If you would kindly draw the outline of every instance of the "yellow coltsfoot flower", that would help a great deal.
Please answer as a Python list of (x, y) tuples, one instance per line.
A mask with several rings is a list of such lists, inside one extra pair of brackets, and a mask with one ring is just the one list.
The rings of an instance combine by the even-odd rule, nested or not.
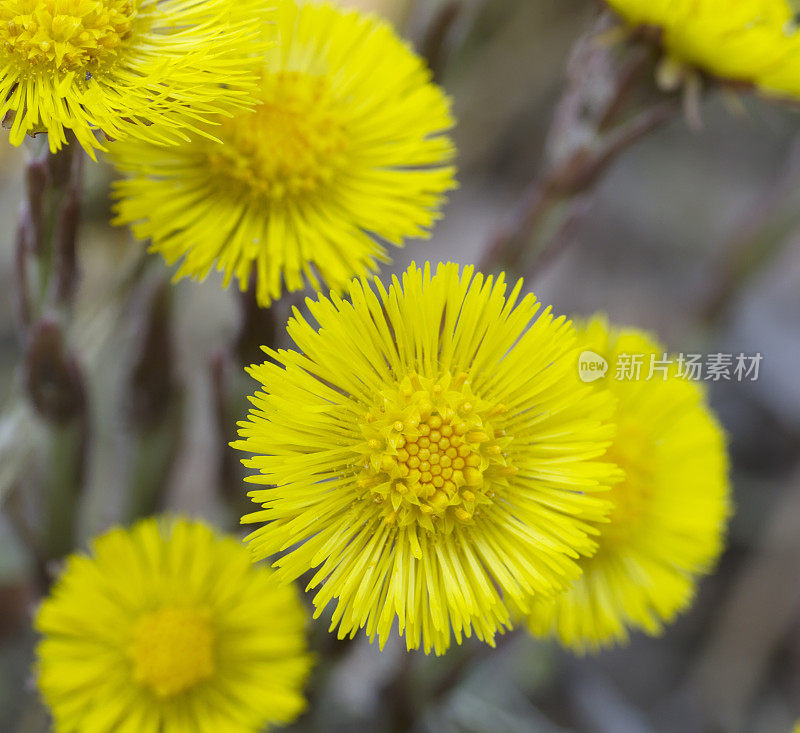
[(129, 178), (116, 184), (117, 224), (130, 224), (139, 239), (152, 239), (152, 248), (170, 263), (183, 259), (175, 277), (204, 278), (213, 266), (224, 272), (226, 286), (234, 277), (244, 291), (255, 275), (257, 302), (266, 307), (284, 291), (300, 290), (307, 283), (339, 288), (387, 259), (383, 243), (401, 246), (406, 238), (427, 236), (439, 213), (446, 192), (454, 187), (454, 146), (445, 133), (452, 125), (449, 103), (424, 64), (383, 20), (332, 5), (278, 0), (277, 25), (264, 27), (277, 41), (264, 58), (257, 110), (238, 114), (213, 130), (223, 146), (198, 135), (167, 152), (146, 142), (134, 141), (112, 145), (112, 161)]
[(265, 15), (258, 0), (4, 0), (0, 5), (0, 118), (10, 129), (10, 141), (18, 146), (27, 134), (47, 132), (50, 147), (54, 152), (67, 142), (66, 130), (94, 157), (94, 149), (103, 147), (95, 135), (97, 130), (111, 138), (136, 137), (159, 143), (174, 142), (196, 127), (199, 121), (249, 101), (247, 89), (255, 80), (250, 57), (262, 48), (259, 22)]
[(532, 294), (521, 296), (521, 281), (508, 296), (502, 276), (496, 280), (452, 264), (440, 265), (434, 275), (428, 263), (422, 270), (413, 265), (387, 289), (363, 279), (351, 283), (349, 302), (334, 295), (307, 303), (316, 327), (296, 313), (287, 328), (299, 351), (266, 351), (272, 360), (248, 370), (264, 387), (252, 397), (253, 408), (234, 446), (254, 456), (243, 463), (259, 472), (249, 480), (272, 487), (250, 492), (251, 499), (263, 508), (244, 518), (246, 523), (264, 523), (248, 538), (255, 558), (281, 555), (275, 564), (279, 576), (288, 581), (315, 569), (307, 588), (316, 590), (317, 615), (336, 598), (331, 628), (342, 638), (361, 629), (384, 645), (395, 619), (408, 647), (445, 652), (452, 640), (473, 635), (490, 643), (533, 594), (553, 595), (566, 587), (579, 571), (577, 557), (593, 552), (591, 521), (602, 519), (608, 507), (600, 492), (615, 469), (593, 459), (605, 452), (614, 428), (605, 421), (612, 405), (604, 393), (575, 385), (575, 333), (570, 323), (541, 308)]
[[(581, 652), (626, 641), (630, 630), (642, 630), (654, 636), (691, 602), (698, 577), (710, 570), (722, 549), (725, 526), (730, 509), (725, 437), (706, 403), (701, 386), (679, 375), (677, 362), (670, 366), (666, 379), (657, 371), (649, 380), (647, 370), (651, 355), (661, 363), (665, 349), (642, 331), (610, 328), (604, 318), (597, 317), (579, 330), (581, 346), (604, 357), (610, 366), (603, 383), (618, 398), (614, 417), (618, 432), (605, 458), (617, 464), (624, 472), (607, 496), (614, 505), (607, 522), (598, 525), (600, 532), (597, 554), (580, 562), (584, 572), (564, 595), (549, 601), (537, 600), (528, 623), (536, 635), (555, 634), (563, 644)], [(624, 359), (641, 357), (645, 365), (639, 378), (618, 378), (615, 373)]]
[(75, 555), (68, 559), (66, 570), (37, 614), (35, 626), (44, 637), (38, 648), (37, 674), (39, 687), (53, 714), (57, 730), (66, 733), (156, 733), (180, 731), (257, 733), (268, 723), (285, 723), (295, 718), (305, 706), (301, 689), (311, 664), (305, 637), (305, 614), (294, 588), (279, 584), (272, 570), (252, 567), (247, 551), (236, 538), (220, 536), (203, 523), (181, 519), (172, 521), (148, 519), (127, 530), (115, 529), (95, 540), (91, 556)]
[(789, 63), (798, 56), (800, 40), (794, 21), (795, 12), (787, 0), (637, 0), (607, 0), (608, 4), (633, 26), (653, 26), (661, 32), (661, 39), (668, 61), (662, 78), (680, 79), (682, 74), (694, 69), (728, 81), (754, 84), (765, 89), (792, 94), (800, 94), (800, 74), (795, 63)]

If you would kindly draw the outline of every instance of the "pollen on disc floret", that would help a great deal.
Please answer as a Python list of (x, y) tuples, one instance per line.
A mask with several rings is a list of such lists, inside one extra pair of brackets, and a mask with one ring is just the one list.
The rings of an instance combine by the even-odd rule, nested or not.
[(6, 0), (0, 7), (0, 47), (11, 62), (17, 64), (20, 74), (30, 76), (45, 73), (84, 72), (90, 74), (106, 63), (114, 59), (118, 50), (132, 34), (137, 3), (132, 0)]
[(471, 392), (467, 374), (463, 372), (454, 377), (448, 372), (434, 379), (413, 373), (402, 380), (395, 391), (386, 391), (379, 405), (365, 415), (362, 425), (368, 449), (358, 481), (359, 486), (366, 489), (374, 502), (380, 505), (384, 523), (404, 527), (415, 524), (431, 532), (452, 532), (456, 523), (469, 524), (517, 470), (509, 463), (504, 448), (510, 441), (502, 429), (493, 426), (493, 419), (505, 412), (504, 406), (482, 400)]
[(10, 130), (9, 141), (18, 146), (26, 136), (47, 132), (50, 149), (55, 153), (73, 137), (94, 158), (96, 149), (104, 149), (103, 136), (114, 139), (140, 138), (161, 146), (174, 143), (212, 117), (249, 104), (256, 77), (252, 57), (266, 45), (260, 27), (272, 11), (259, 0), (205, 0), (199, 3), (182, 0), (4, 0), (0, 5), (0, 118)]

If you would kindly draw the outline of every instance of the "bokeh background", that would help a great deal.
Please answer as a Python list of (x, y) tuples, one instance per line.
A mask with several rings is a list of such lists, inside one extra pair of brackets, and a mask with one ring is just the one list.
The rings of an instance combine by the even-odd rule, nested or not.
[[(310, 627), (319, 662), (309, 684), (310, 710), (291, 731), (580, 731), (610, 733), (737, 731), (787, 733), (800, 711), (800, 111), (749, 95), (710, 90), (701, 104), (702, 129), (679, 115), (626, 150), (599, 181), (564, 250), (526, 284), (559, 312), (581, 316), (604, 310), (616, 322), (652, 329), (676, 352), (762, 353), (759, 381), (710, 384), (711, 399), (729, 435), (736, 511), (730, 526), (728, 548), (716, 572), (701, 583), (695, 605), (659, 639), (636, 635), (628, 647), (581, 659), (518, 632), (503, 639), (497, 650), (469, 643), (440, 659), (405, 654), (396, 639), (381, 653), (362, 638), (347, 644), (328, 636), (323, 620)], [(69, 336), (87, 376), (93, 428), (82, 501), (82, 540), (118, 521), (144, 453), (167, 509), (204, 517), (233, 529), (245, 490), (235, 456), (225, 447), (245, 409), (244, 400), (226, 401), (225, 394), (250, 390), (238, 363), (255, 353), (249, 340), (263, 328), (264, 341), (280, 339), (280, 323), (297, 297), (276, 307), (276, 323), (252, 317), (243, 331), (241, 297), (220, 289), (218, 277), (168, 288), (169, 270), (124, 231), (110, 227), (109, 168), (90, 164), (80, 247), (81, 286)], [(546, 161), (550, 125), (563, 85), (571, 47), (592, 23), (598, 8), (588, 0), (352, 0), (391, 18), (418, 49), (430, 54), (456, 107), (460, 184), (431, 240), (410, 243), (384, 272), (400, 271), (411, 260), (478, 262)], [(0, 494), (22, 520), (36, 523), (36, 489), (46, 455), (41, 426), (20, 399), (20, 347), (13, 304), (15, 215), (21, 199), (24, 155), (0, 136)], [(37, 577), (19, 525), (0, 518), (0, 731), (45, 731), (48, 725), (30, 680), (34, 638), (29, 629)], [(156, 401), (158, 427), (140, 427)]]

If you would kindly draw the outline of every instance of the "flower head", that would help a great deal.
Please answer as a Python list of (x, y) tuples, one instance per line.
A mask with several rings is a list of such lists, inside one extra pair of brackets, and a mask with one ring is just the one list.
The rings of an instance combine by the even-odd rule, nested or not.
[(800, 45), (800, 35), (795, 32), (793, 8), (787, 0), (738, 0), (734, 3), (724, 0), (608, 0), (608, 4), (633, 26), (653, 26), (661, 31), (664, 49), (670, 60), (680, 66), (699, 69), (713, 76), (731, 81), (751, 83), (778, 92), (800, 94), (800, 76), (790, 59), (796, 58)]
[(314, 600), (318, 616), (331, 599), (337, 599), (331, 627), (343, 638), (363, 627), (384, 644), (396, 616), (408, 647), (444, 652), (454, 634), (457, 641), (472, 634), (491, 643), (497, 631), (509, 624), (509, 611), (527, 608), (531, 594), (553, 595), (578, 574), (577, 557), (594, 549), (586, 519), (601, 519), (608, 505), (597, 495), (613, 468), (592, 460), (605, 451), (612, 429), (604, 420), (609, 410), (605, 395), (577, 386), (565, 376), (574, 370), (574, 334), (571, 324), (541, 308), (532, 294), (521, 296), (521, 281), (508, 295), (502, 276), (497, 281), (453, 264), (440, 265), (434, 275), (427, 263), (423, 270), (413, 266), (387, 289), (363, 279), (352, 282), (349, 302), (334, 295), (307, 303), (317, 328), (296, 313), (287, 328), (299, 350), (267, 351), (272, 360), (248, 370), (264, 387), (252, 397), (253, 408), (234, 446), (254, 456), (244, 464), (260, 472), (249, 480), (269, 486), (249, 494), (262, 508), (243, 521), (265, 523), (248, 538), (256, 558), (282, 554), (274, 566), (286, 581), (316, 568), (308, 588), (318, 588)]
[(445, 133), (452, 125), (448, 102), (423, 63), (383, 20), (330, 5), (279, 0), (276, 45), (268, 52), (262, 69), (258, 108), (223, 121), (214, 132), (223, 146), (199, 135), (168, 151), (138, 140), (113, 146), (113, 162), (130, 177), (116, 185), (118, 223), (131, 224), (137, 238), (152, 238), (152, 248), (172, 263), (183, 258), (175, 277), (204, 277), (214, 265), (225, 274), (225, 286), (235, 277), (244, 291), (254, 275), (259, 304), (266, 306), (284, 290), (300, 290), (306, 281), (341, 288), (354, 276), (365, 274), (387, 257), (382, 242), (400, 246), (407, 237), (425, 236), (436, 220), (446, 192), (454, 186), (453, 145)]
[(162, 521), (148, 519), (127, 530), (115, 529), (95, 540), (91, 556), (75, 555), (69, 558), (65, 572), (38, 613), (35, 627), (44, 637), (38, 648), (38, 683), (59, 730), (68, 733), (100, 733), (129, 730), (138, 733), (185, 730), (257, 732), (266, 724), (292, 721), (304, 707), (301, 688), (310, 666), (304, 631), (305, 615), (294, 588), (278, 584), (271, 570), (253, 567), (246, 549), (234, 537), (221, 537), (203, 523), (186, 520)]
[(678, 364), (672, 364), (665, 378), (657, 370), (651, 378), (616, 379), (614, 374), (629, 356), (664, 361), (664, 348), (640, 331), (611, 329), (603, 318), (596, 318), (579, 331), (582, 346), (604, 356), (610, 365), (606, 383), (618, 400), (614, 416), (618, 432), (605, 457), (624, 471), (607, 496), (614, 506), (607, 522), (600, 524), (599, 548), (594, 556), (580, 560), (584, 572), (566, 593), (553, 600), (537, 601), (529, 622), (532, 630), (541, 635), (554, 632), (563, 643), (581, 652), (627, 640), (629, 628), (656, 634), (691, 602), (698, 576), (709, 571), (722, 549), (724, 529), (729, 507), (725, 437), (706, 404), (701, 387), (678, 374)]
[(111, 138), (136, 137), (157, 143), (174, 142), (198, 126), (198, 121), (249, 101), (246, 88), (254, 83), (251, 55), (262, 47), (261, 36), (256, 20), (264, 14), (255, 0), (19, 0), (4, 0), (0, 5), (0, 119), (10, 126), (10, 141), (18, 146), (26, 134), (47, 132), (51, 150), (55, 151), (67, 142), (67, 129), (93, 157), (93, 149), (102, 147), (94, 133), (98, 129)]

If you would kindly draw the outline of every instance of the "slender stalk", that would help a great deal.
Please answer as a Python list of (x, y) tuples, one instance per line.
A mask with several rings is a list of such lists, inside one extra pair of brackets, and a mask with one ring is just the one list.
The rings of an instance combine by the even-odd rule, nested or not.
[(440, 7), (427, 30), (421, 42), (420, 52), (427, 62), (437, 82), (441, 81), (442, 75), (447, 61), (449, 42), (454, 26), (459, 19), (464, 10), (463, 2), (459, 0), (449, 0)]
[(21, 486), (15, 485), (8, 491), (3, 508), (20, 542), (29, 552), (34, 571), (37, 588), (41, 594), (46, 593), (50, 585), (50, 577), (47, 567), (47, 561), (36, 529), (29, 520), (24, 505)]
[(168, 279), (159, 276), (156, 282), (146, 288), (145, 300), (141, 310), (140, 342), (129, 377), (126, 393), (127, 403), (125, 412), (131, 449), (126, 498), (126, 520), (131, 522), (164, 509), (169, 478), (183, 437), (184, 392), (177, 374), (173, 345), (172, 312), (172, 291)]
[(47, 507), (47, 520), (45, 526), (45, 546), (48, 559), (59, 559), (69, 553), (75, 545), (79, 505), (86, 474), (88, 430), (83, 418), (78, 418), (61, 425), (53, 425), (50, 434), (49, 466), (44, 495)]
[(393, 733), (407, 733), (413, 729), (419, 713), (412, 694), (413, 664), (414, 656), (406, 651), (400, 658), (396, 672), (382, 691), (382, 695), (389, 713), (389, 730)]
[(261, 308), (258, 304), (255, 296), (256, 288), (256, 279), (254, 274), (247, 290), (237, 294), (240, 318), (239, 325), (233, 345), (234, 355), (240, 366), (244, 367), (264, 361), (265, 356), (261, 346), (275, 347), (279, 330), (277, 320), (277, 310), (278, 306), (275, 302), (270, 308)]
[[(612, 45), (602, 39), (614, 25), (608, 14), (601, 14), (590, 31), (576, 42), (568, 67), (565, 87), (557, 106), (546, 144), (545, 167), (523, 194), (493, 235), (480, 266), (483, 271), (505, 268), (520, 274), (538, 274), (572, 241), (575, 228), (590, 207), (596, 185), (627, 149), (677, 115), (681, 109), (679, 96), (659, 94), (653, 97), (644, 81), (652, 75), (656, 56), (652, 50), (636, 45)], [(644, 94), (636, 95), (640, 86), (646, 86)]]
[(42, 545), (48, 560), (60, 558), (74, 546), (78, 505), (85, 481), (90, 428), (87, 396), (82, 370), (66, 345), (61, 321), (51, 316), (41, 316), (31, 327), (26, 337), (26, 345), (22, 368), (23, 384), (29, 403), (46, 428), (47, 449), (43, 493), (45, 520), (42, 524), (43, 532)]
[(85, 480), (90, 427), (87, 393), (82, 368), (68, 346), (66, 332), (78, 276), (76, 251), (81, 205), (83, 153), (74, 141), (55, 154), (50, 154), (42, 140), (32, 140), (29, 145), (29, 159), (26, 169), (25, 199), (21, 205), (16, 240), (16, 299), (23, 354), (21, 379), (29, 405), (46, 426), (46, 465), (44, 471), (42, 536), (32, 552), (37, 561), (59, 559), (73, 548), (75, 541), (77, 509)]
[(239, 394), (238, 398), (233, 385), (241, 381), (238, 368), (234, 367), (233, 358), (227, 349), (219, 349), (212, 357), (209, 364), (209, 374), (211, 386), (212, 411), (215, 433), (215, 443), (218, 447), (217, 464), (216, 468), (218, 497), (225, 506), (229, 516), (231, 526), (237, 526), (242, 515), (248, 511), (249, 501), (243, 488), (243, 476), (237, 456), (229, 444), (236, 436), (236, 420), (244, 417), (247, 402)]
[(243, 371), (248, 365), (263, 362), (266, 357), (261, 346), (278, 347), (279, 328), (278, 303), (269, 308), (260, 308), (255, 297), (255, 278), (246, 291), (237, 294), (239, 321), (237, 332), (231, 344), (215, 353), (209, 365), (212, 394), (212, 406), (216, 435), (216, 445), (220, 446), (217, 458), (217, 487), (218, 495), (231, 519), (231, 526), (238, 526), (240, 518), (252, 508), (244, 488), (243, 473), (239, 461), (240, 457), (228, 444), (236, 438), (236, 422), (245, 417), (249, 404), (247, 397), (253, 390), (253, 380)]

